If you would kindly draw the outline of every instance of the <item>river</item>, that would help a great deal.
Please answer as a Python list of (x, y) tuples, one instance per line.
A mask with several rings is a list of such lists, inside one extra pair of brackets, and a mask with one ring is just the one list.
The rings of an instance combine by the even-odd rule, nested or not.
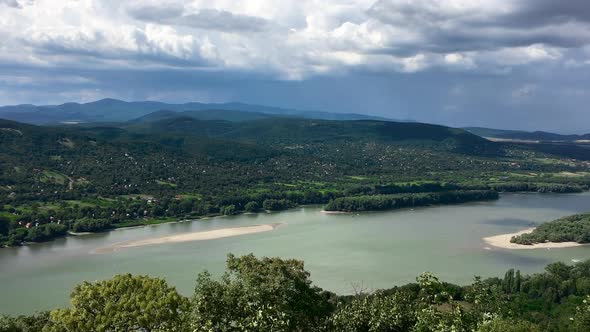
[[(563, 249), (509, 250), (487, 248), (481, 237), (513, 232), (567, 215), (590, 210), (590, 193), (577, 194), (503, 194), (500, 200), (449, 206), (440, 206), (385, 212), (334, 215), (322, 213), (320, 207), (304, 207), (278, 213), (249, 214), (120, 230), (104, 233), (59, 239), (55, 241), (16, 248), (0, 249), (0, 314), (27, 314), (68, 305), (68, 296), (74, 286), (84, 280), (93, 281), (125, 272), (163, 277), (187, 296), (191, 294), (197, 274), (205, 269), (218, 276), (224, 271), (225, 255), (253, 253), (260, 256), (274, 256), (303, 259), (316, 285), (340, 293), (351, 293), (356, 286), (371, 290), (412, 282), (423, 271), (432, 271), (443, 280), (463, 284), (471, 282), (474, 276), (502, 276), (507, 269), (515, 268), (527, 273), (540, 272), (546, 264), (556, 261), (569, 262), (590, 258), (590, 246)], [(285, 223), (275, 231), (211, 240), (146, 246), (99, 254), (93, 253), (95, 249), (122, 242), (230, 227), (271, 223)]]

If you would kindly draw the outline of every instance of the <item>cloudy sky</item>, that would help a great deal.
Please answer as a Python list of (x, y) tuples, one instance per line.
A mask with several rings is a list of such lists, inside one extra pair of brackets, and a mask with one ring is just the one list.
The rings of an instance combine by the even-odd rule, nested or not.
[(590, 132), (590, 3), (586, 0), (244, 0), (145, 1), (93, 0), (0, 0), (0, 104), (83, 102), (109, 97), (131, 100), (191, 101), (214, 102), (237, 101), (295, 108), (371, 114), (458, 126), (472, 125), (520, 129), (539, 129), (563, 132)]

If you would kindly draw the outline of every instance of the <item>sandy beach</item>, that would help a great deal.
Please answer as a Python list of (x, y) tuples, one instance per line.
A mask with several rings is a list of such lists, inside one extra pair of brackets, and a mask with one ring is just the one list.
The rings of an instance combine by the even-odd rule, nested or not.
[(565, 242), (555, 243), (551, 242), (534, 244), (535, 245), (523, 245), (509, 242), (512, 237), (532, 232), (536, 228), (530, 228), (514, 233), (504, 234), (487, 237), (484, 237), (482, 240), (487, 244), (496, 248), (509, 249), (525, 250), (529, 249), (552, 249), (574, 247), (582, 246), (587, 244), (581, 244), (574, 242)]
[(331, 211), (321, 210), (321, 213), (326, 214), (335, 214), (333, 215), (342, 214), (351, 214), (351, 212), (341, 211)]
[(270, 231), (274, 230), (284, 224), (280, 223), (275, 223), (271, 224), (257, 225), (227, 228), (208, 231), (195, 232), (141, 240), (131, 241), (114, 244), (113, 245), (96, 249), (91, 253), (107, 253), (116, 251), (120, 249), (162, 244), (209, 240), (242, 235), (252, 234)]

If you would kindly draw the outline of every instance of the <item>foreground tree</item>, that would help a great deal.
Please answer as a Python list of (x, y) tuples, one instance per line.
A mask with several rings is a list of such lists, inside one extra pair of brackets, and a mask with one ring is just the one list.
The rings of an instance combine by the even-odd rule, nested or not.
[(0, 332), (37, 332), (42, 331), (43, 327), (47, 324), (49, 317), (49, 312), (43, 312), (38, 314), (30, 316), (19, 316), (14, 318), (0, 315)]
[(342, 332), (401, 332), (410, 331), (416, 322), (416, 317), (413, 299), (407, 294), (401, 291), (397, 291), (393, 294), (387, 295), (380, 292), (369, 296), (364, 296), (357, 298), (346, 304), (341, 305), (335, 313), (330, 317), (330, 330)]
[(583, 303), (579, 306), (577, 308), (575, 316), (573, 318), (574, 323), (575, 331), (590, 331), (590, 294), (583, 300)]
[(537, 325), (527, 321), (523, 320), (516, 320), (496, 318), (492, 320), (481, 325), (481, 327), (476, 331), (481, 332), (541, 332), (541, 329)]
[(228, 272), (219, 280), (214, 280), (209, 273), (202, 273), (198, 277), (193, 299), (192, 328), (196, 331), (276, 331), (317, 331), (324, 323), (331, 310), (327, 295), (318, 288), (312, 286), (302, 261), (273, 258), (256, 259), (252, 254), (238, 258), (230, 254), (227, 261)]
[(71, 309), (61, 309), (51, 312), (51, 319), (45, 331), (76, 332), (85, 331), (83, 332), (170, 331), (184, 331), (184, 318), (188, 310), (188, 299), (180, 295), (162, 279), (127, 274), (116, 276), (112, 279), (94, 283), (85, 282), (77, 286), (71, 296)]

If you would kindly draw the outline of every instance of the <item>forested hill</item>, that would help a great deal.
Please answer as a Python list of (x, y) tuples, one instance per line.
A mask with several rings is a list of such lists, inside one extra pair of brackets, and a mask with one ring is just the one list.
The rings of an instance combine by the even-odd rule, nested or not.
[[(67, 103), (59, 105), (20, 105), (0, 107), (0, 118), (34, 124), (56, 124), (66, 122), (111, 122), (128, 121), (148, 114), (157, 111), (165, 110), (173, 112), (200, 111), (208, 111), (202, 113), (203, 116), (212, 115), (217, 116), (226, 115), (230, 116), (222, 120), (230, 120), (234, 117), (239, 116), (249, 117), (248, 113), (257, 113), (272, 116), (285, 116), (318, 119), (341, 120), (354, 120), (365, 119), (388, 120), (384, 118), (369, 115), (346, 113), (335, 113), (316, 111), (290, 109), (240, 103), (202, 103), (194, 102), (177, 104), (149, 101), (129, 102), (113, 99), (104, 99), (87, 103)], [(222, 114), (216, 111), (226, 111)]]
[(294, 144), (319, 143), (339, 141), (360, 142), (375, 141), (384, 143), (409, 142), (416, 144), (433, 143), (444, 145), (450, 149), (460, 149), (464, 151), (485, 153), (499, 146), (464, 130), (435, 125), (419, 123), (365, 120), (335, 121), (294, 118), (261, 117), (247, 121), (206, 121), (199, 117), (201, 113), (190, 112), (177, 114), (173, 117), (171, 113), (158, 112), (141, 118), (137, 121), (133, 121), (123, 127), (133, 132), (142, 133), (165, 133), (186, 136), (205, 136), (240, 141), (244, 140), (270, 144)]

